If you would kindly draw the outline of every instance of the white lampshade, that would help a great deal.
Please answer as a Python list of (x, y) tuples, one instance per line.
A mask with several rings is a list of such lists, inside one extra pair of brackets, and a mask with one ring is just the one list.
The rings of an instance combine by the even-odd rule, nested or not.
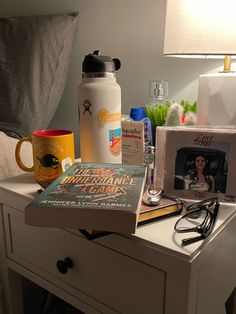
[(165, 33), (164, 42), (164, 55), (170, 55), (232, 55), (236, 54), (236, 0), (166, 0), (166, 7)]
[(164, 44), (164, 55), (184, 57), (218, 57), (222, 56), (225, 57), (224, 69), (223, 73), (219, 73), (200, 76), (197, 102), (198, 118), (198, 124), (225, 125), (236, 125), (236, 74), (230, 71), (231, 55), (236, 55), (236, 0), (166, 0), (166, 14)]

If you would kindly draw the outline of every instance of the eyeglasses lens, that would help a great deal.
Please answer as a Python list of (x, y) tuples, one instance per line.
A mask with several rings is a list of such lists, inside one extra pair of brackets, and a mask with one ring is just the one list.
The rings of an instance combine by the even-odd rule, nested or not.
[(208, 223), (210, 218), (206, 210), (195, 210), (197, 211), (190, 212), (183, 216), (178, 222), (176, 229), (181, 230), (195, 229), (196, 228), (199, 226), (204, 226)]

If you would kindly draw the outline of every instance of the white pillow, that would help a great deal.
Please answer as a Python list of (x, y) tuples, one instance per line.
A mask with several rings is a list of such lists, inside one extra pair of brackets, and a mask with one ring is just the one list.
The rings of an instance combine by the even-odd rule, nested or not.
[[(0, 180), (20, 174), (25, 172), (18, 167), (15, 160), (15, 148), (18, 141), (17, 139), (8, 136), (4, 133), (0, 131), (0, 148), (1, 146), (0, 155)], [(26, 166), (31, 167), (33, 164), (33, 160), (32, 145), (28, 142), (24, 142), (22, 145), (21, 154), (21, 158), (24, 163)]]

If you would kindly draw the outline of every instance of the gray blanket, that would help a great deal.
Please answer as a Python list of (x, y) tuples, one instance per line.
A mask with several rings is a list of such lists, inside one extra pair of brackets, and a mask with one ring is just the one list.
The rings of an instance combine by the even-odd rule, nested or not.
[(20, 137), (30, 135), (33, 130), (46, 128), (50, 122), (56, 110), (61, 98), (65, 85), (69, 67), (71, 54), (74, 41), (78, 26), (78, 17), (75, 13), (74, 15), (62, 15), (4, 18), (0, 18), (0, 130), (11, 136)]

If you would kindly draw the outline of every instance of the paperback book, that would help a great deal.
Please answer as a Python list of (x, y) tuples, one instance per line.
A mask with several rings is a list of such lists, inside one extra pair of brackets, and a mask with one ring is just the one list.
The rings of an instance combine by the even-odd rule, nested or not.
[(124, 233), (130, 234), (135, 232), (137, 225), (145, 181), (146, 175), (146, 167), (144, 166), (113, 164), (75, 163), (41, 193), (26, 207), (25, 214), (25, 220), (26, 224), (37, 226), (54, 227), (95, 230)]
[[(138, 218), (138, 226), (155, 221), (161, 219), (180, 214), (182, 212), (183, 206), (183, 202), (179, 200), (175, 200), (166, 196), (163, 196), (159, 204), (157, 205), (152, 205), (154, 206), (147, 205), (142, 202), (141, 204), (140, 211)], [(99, 231), (95, 230), (91, 230), (79, 229), (79, 230), (87, 239), (92, 240), (102, 237), (106, 235), (110, 234), (110, 232)]]
[(183, 203), (179, 200), (175, 200), (166, 196), (163, 196), (160, 201), (161, 202), (157, 205), (153, 206), (146, 205), (142, 202), (140, 210), (139, 218), (138, 220), (139, 224), (146, 222), (150, 222), (152, 220), (163, 218), (168, 216), (177, 214), (181, 213), (183, 207)]

